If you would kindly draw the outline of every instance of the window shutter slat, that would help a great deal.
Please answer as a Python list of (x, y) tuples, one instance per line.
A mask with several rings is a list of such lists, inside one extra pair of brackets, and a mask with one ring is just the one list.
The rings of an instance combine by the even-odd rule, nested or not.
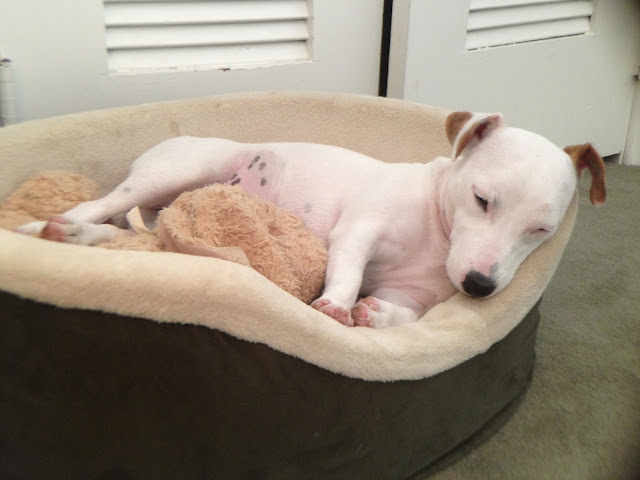
[(558, 2), (565, 2), (568, 0), (470, 0), (470, 11), (476, 10), (493, 8), (512, 7), (522, 5), (542, 4), (546, 4)]
[(122, 27), (114, 27), (107, 30), (106, 35), (107, 49), (125, 49), (217, 45), (225, 45), (295, 41), (303, 41), (308, 39), (308, 31), (306, 22), (302, 21), (296, 22), (276, 22), (266, 25), (262, 23), (218, 25), (214, 28), (208, 25), (194, 25), (186, 29), (182, 26)]
[(303, 0), (235, 0), (166, 2), (162, 1), (138, 1), (120, 2), (112, 0), (105, 0), (105, 23), (107, 27), (114, 26), (137, 25), (165, 25), (178, 24), (182, 25), (262, 21), (270, 21), (300, 19), (306, 19), (308, 15), (307, 1)]
[(110, 70), (124, 72), (131, 70), (144, 71), (162, 70), (179, 68), (188, 69), (190, 65), (195, 67), (205, 65), (210, 65), (215, 57), (215, 65), (232, 65), (239, 64), (243, 65), (262, 64), (266, 63), (273, 64), (288, 63), (302, 60), (307, 58), (307, 48), (303, 41), (296, 43), (280, 43), (258, 44), (245, 46), (237, 45), (171, 48), (137, 49), (129, 49), (115, 50), (109, 57)]
[(590, 31), (590, 21), (593, 10), (593, 2), (581, 0), (560, 1), (555, 0), (490, 0), (472, 0), (468, 20), (466, 42), (466, 49), (470, 50), (559, 37), (584, 34)]

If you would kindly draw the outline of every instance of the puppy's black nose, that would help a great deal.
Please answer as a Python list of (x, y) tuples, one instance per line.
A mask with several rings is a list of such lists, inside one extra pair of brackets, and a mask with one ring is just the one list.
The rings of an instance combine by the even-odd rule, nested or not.
[(491, 294), (495, 290), (496, 286), (495, 282), (490, 278), (474, 270), (472, 270), (467, 274), (465, 279), (462, 284), (465, 293), (473, 297), (485, 297)]

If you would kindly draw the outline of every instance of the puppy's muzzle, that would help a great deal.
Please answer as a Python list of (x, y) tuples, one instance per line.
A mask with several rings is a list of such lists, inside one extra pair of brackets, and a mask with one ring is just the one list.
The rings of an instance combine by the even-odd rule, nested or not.
[(490, 295), (496, 288), (496, 284), (494, 280), (472, 269), (466, 276), (465, 279), (462, 283), (462, 285), (464, 292), (473, 297), (485, 297)]

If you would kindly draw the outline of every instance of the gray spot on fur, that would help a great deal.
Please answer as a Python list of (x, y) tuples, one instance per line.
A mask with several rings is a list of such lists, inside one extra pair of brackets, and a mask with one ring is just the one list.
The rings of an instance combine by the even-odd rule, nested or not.
[(305, 203), (304, 208), (304, 212), (306, 213), (310, 213), (312, 210), (312, 205), (309, 203)]
[(267, 182), (267, 180), (264, 176), (261, 181), (261, 186), (264, 186)]
[(260, 156), (256, 156), (253, 160), (248, 167), (248, 169), (251, 169), (254, 165), (256, 163), (260, 160)]
[(131, 187), (124, 187), (123, 190), (123, 192), (128, 193), (132, 191)]
[(241, 179), (239, 178), (237, 178), (231, 182), (231, 185), (234, 186), (240, 183)]
[(266, 164), (267, 163), (263, 162), (259, 165), (259, 170), (263, 170), (266, 166)]

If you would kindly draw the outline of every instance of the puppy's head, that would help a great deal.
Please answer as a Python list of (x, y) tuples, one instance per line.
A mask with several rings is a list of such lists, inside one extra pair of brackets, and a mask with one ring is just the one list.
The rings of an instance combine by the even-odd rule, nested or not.
[(562, 220), (573, 196), (580, 173), (586, 168), (592, 173), (591, 200), (594, 204), (603, 204), (605, 197), (604, 162), (590, 144), (567, 147), (562, 150), (540, 135), (521, 129), (506, 127), (502, 114), (474, 114), (467, 112), (456, 112), (449, 115), (446, 126), (447, 135), (452, 145), (452, 163), (443, 180), (441, 201), (447, 225), (450, 229), (451, 247), (447, 262), (447, 271), (450, 279), (456, 288), (474, 297), (485, 297), (499, 292), (510, 282), (522, 261), (542, 243), (554, 234)]

